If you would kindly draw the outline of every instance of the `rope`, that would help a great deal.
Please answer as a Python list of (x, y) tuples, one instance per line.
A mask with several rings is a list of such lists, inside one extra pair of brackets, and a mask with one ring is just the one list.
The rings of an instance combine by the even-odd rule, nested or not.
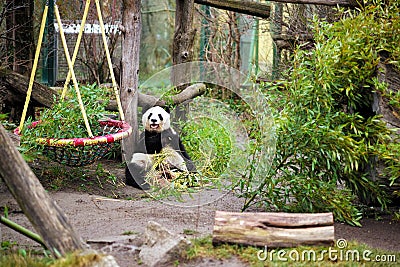
[(20, 131), (22, 131), (23, 127), (26, 117), (27, 111), (31, 96), (34, 81), (37, 67), (41, 48), (42, 40), (43, 40), (44, 30), (45, 29), (48, 10), (48, 6), (46, 3), (44, 10), (40, 29), (37, 47), (36, 49), (34, 61), (32, 69), (29, 83), (28, 87), (27, 94), (23, 110), (19, 127)]
[[(90, 0), (86, 0), (84, 15), (83, 15), (80, 29), (75, 46), (72, 59), (71, 58), (67, 46), (59, 12), (58, 7), (55, 2), (54, 6), (54, 10), (59, 28), (61, 38), (69, 70), (64, 86), (61, 97), (61, 100), (65, 98), (66, 93), (69, 83), (72, 78), (78, 101), (87, 131), (91, 139), (93, 136), (82, 99), (76, 77), (73, 68), (79, 49), (80, 44), (89, 10)], [(31, 96), (37, 66), (41, 48), (47, 16), (48, 10), (48, 3), (46, 3), (44, 10), (35, 56), (34, 62), (28, 87), (27, 94), (19, 128), (20, 133), (21, 132), (26, 118), (27, 111)], [(124, 113), (120, 99), (118, 87), (112, 66), (112, 63), (107, 41), (99, 0), (95, 0), (102, 36), (108, 64), (113, 86), (114, 93), (116, 97), (117, 104), (121, 119), (121, 121), (125, 121)]]
[[(79, 51), (79, 47), (81, 42), (82, 35), (83, 35), (85, 25), (88, 14), (90, 4), (90, 0), (87, 0), (85, 5), (84, 14), (82, 18), (80, 29), (75, 46), (75, 47), (72, 58), (72, 65), (74, 65), (77, 55)], [(72, 75), (71, 71), (69, 71), (65, 82), (61, 97), (61, 100), (63, 100), (66, 94), (67, 89)]]
[(61, 38), (64, 50), (68, 65), (69, 69), (69, 73), (70, 71), (76, 93), (84, 122), (88, 133), (89, 137), (93, 137), (92, 131), (91, 131), (84, 105), (83, 104), (80, 92), (76, 77), (73, 68), (73, 64), (72, 64), (65, 37), (62, 25), (58, 8), (56, 4), (54, 6), (54, 10), (59, 28)]
[(103, 41), (108, 63), (109, 68), (113, 86), (114, 91), (120, 115), (122, 121), (125, 121), (124, 113), (122, 107), (119, 95), (119, 92), (114, 73), (112, 66), (112, 63), (106, 37), (104, 24), (103, 22), (99, 0), (95, 0), (97, 12), (98, 14), (99, 22), (102, 34)]

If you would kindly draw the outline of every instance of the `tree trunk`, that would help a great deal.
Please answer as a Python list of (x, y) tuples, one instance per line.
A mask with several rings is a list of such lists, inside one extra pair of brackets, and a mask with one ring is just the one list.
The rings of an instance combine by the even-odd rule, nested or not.
[(194, 4), (194, 0), (176, 0), (175, 26), (175, 30), (173, 40), (173, 51), (172, 53), (173, 65), (175, 65), (192, 61), (194, 56), (193, 53), (194, 38), (197, 31), (192, 27), (193, 22)]
[(15, 147), (14, 147), (3, 126), (0, 123), (0, 175), (4, 180), (8, 188), (35, 229), (42, 238), (48, 249), (56, 256), (64, 255), (69, 252), (84, 249), (83, 244), (59, 206), (51, 199), (36, 177)]
[(213, 236), (213, 244), (226, 243), (233, 243), (257, 246), (280, 247), (293, 247), (301, 245), (332, 245), (334, 238), (333, 213), (318, 213), (314, 214), (308, 213), (235, 213), (231, 212), (217, 211), (215, 217)]
[(139, 58), (140, 39), (141, 31), (141, 0), (123, 0), (123, 7), (122, 30), (123, 34), (122, 39), (122, 49), (121, 72), (121, 99), (122, 105), (125, 115), (125, 119), (132, 127), (133, 131), (131, 136), (122, 141), (123, 147), (122, 153), (124, 156), (123, 160), (129, 161), (133, 153), (138, 136), (138, 123), (137, 119), (138, 97)]
[[(194, 6), (194, 0), (176, 0), (175, 27), (174, 35), (173, 40), (173, 48), (172, 55), (173, 65), (183, 64), (192, 61), (194, 57), (194, 53), (193, 49), (196, 30), (192, 27), (193, 22)], [(171, 75), (172, 84), (177, 87), (178, 91), (182, 91), (186, 86), (178, 81), (182, 78), (182, 73), (177, 73), (173, 68)], [(188, 105), (182, 105), (175, 108), (175, 113), (177, 121), (186, 119), (186, 114), (188, 110)], [(190, 75), (191, 73), (190, 69), (185, 70), (185, 75)], [(174, 127), (179, 128), (177, 124)]]

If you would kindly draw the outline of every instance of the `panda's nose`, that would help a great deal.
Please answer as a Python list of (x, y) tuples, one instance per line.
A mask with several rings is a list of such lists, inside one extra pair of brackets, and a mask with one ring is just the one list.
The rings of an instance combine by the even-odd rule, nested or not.
[(158, 121), (155, 119), (151, 119), (152, 124), (153, 123), (156, 123)]

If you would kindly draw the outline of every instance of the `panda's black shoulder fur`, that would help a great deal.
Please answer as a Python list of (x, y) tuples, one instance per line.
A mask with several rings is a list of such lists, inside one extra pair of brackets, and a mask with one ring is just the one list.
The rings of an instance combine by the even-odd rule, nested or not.
[(160, 133), (147, 131), (142, 132), (139, 138), (139, 141), (135, 149), (135, 153), (140, 153), (153, 154), (160, 153), (163, 147), (167, 147), (168, 146), (173, 149), (177, 151), (181, 151), (182, 143), (178, 134), (170, 128), (169, 128)]
[(155, 154), (160, 152), (164, 147), (169, 147), (176, 151), (182, 156), (186, 163), (188, 170), (192, 172), (197, 170), (183, 144), (178, 134), (173, 130), (169, 128), (160, 133), (155, 133), (147, 131), (142, 132), (139, 138), (139, 141), (135, 148), (135, 153)]

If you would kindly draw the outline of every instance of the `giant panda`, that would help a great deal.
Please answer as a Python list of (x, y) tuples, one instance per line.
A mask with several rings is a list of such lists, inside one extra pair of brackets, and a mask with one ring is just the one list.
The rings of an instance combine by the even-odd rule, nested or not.
[(150, 189), (150, 186), (145, 179), (148, 172), (153, 166), (153, 156), (166, 150), (168, 150), (168, 155), (164, 161), (170, 166), (184, 172), (195, 172), (196, 170), (195, 166), (187, 152), (177, 132), (171, 128), (170, 116), (169, 109), (168, 111), (159, 106), (154, 106), (146, 111), (142, 117), (142, 122), (145, 130), (141, 133), (133, 155), (125, 170), (125, 181), (127, 185), (146, 190)]

